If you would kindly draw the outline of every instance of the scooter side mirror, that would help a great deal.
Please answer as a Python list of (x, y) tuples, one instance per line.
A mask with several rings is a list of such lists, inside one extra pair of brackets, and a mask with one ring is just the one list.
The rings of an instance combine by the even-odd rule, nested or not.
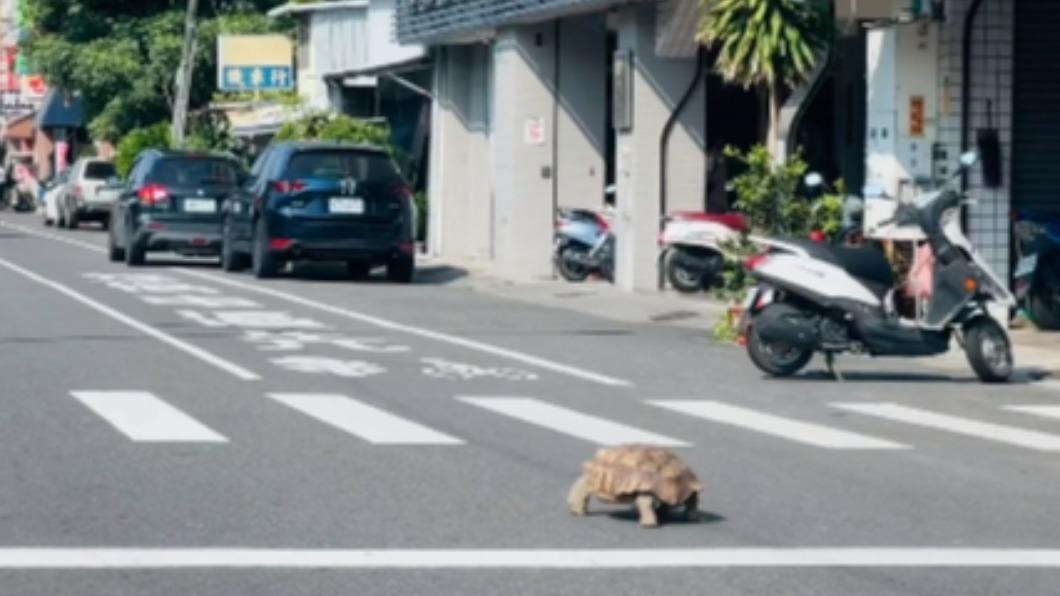
[(970, 168), (977, 164), (979, 160), (979, 156), (978, 152), (974, 151), (969, 151), (961, 155), (960, 160), (961, 165), (965, 168)]
[(823, 186), (824, 182), (823, 178), (820, 173), (814, 172), (809, 172), (804, 178), (804, 183), (808, 188), (815, 189)]

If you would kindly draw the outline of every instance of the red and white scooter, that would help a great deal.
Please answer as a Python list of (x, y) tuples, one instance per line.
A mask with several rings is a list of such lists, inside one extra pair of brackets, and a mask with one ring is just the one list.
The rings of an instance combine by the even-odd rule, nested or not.
[(669, 283), (680, 292), (693, 293), (701, 291), (715, 282), (722, 273), (724, 265), (724, 246), (728, 243), (737, 241), (749, 230), (745, 218), (738, 213), (715, 214), (700, 212), (676, 212), (664, 217), (664, 228), (659, 238), (659, 243), (661, 250), (659, 262)]

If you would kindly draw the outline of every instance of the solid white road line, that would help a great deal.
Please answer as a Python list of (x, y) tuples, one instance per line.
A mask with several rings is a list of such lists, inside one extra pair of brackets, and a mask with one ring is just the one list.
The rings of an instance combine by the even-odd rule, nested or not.
[(650, 401), (651, 404), (688, 415), (766, 434), (818, 447), (841, 450), (879, 450), (908, 449), (908, 446), (868, 436), (835, 429), (825, 426), (798, 421), (714, 401)]
[(313, 300), (265, 286), (249, 284), (213, 274), (179, 268), (180, 273), (247, 291), (265, 295), (385, 329), (417, 336), (519, 362), (542, 369), (608, 386), (627, 387), (632, 386), (631, 382), (505, 348), (462, 337), (404, 324)]
[(148, 392), (134, 391), (72, 391), (71, 395), (133, 441), (140, 442), (194, 443), (226, 443), (227, 439), (176, 408)]
[(1012, 445), (1040, 451), (1060, 451), (1060, 436), (1052, 435), (1035, 431), (932, 412), (891, 403), (838, 403), (832, 405), (837, 408), (886, 419)]
[(359, 437), (373, 444), (404, 445), (457, 445), (464, 444), (461, 440), (342, 395), (315, 394), (272, 393), (269, 397), (322, 422)]
[(97, 245), (51, 233), (43, 232), (5, 221), (0, 221), (0, 226), (18, 230), (28, 234), (51, 240), (60, 242), (86, 249), (100, 253), (106, 253), (106, 248)]
[(1007, 406), (1002, 409), (1010, 411), (1053, 419), (1060, 419), (1060, 406)]
[(903, 548), (853, 548), (584, 549), (432, 549), (320, 549), (186, 548), (0, 548), (0, 570), (174, 569), (450, 569), (473, 570), (510, 569), (600, 569), (609, 570), (699, 568), (979, 568), (1060, 569), (1060, 549), (945, 548), (941, 547)]
[(150, 336), (166, 344), (245, 381), (260, 380), (260, 376), (246, 369), (175, 337), (143, 323), (57, 282), (48, 279), (3, 259), (0, 259), (0, 266), (65, 295), (72, 299), (146, 335)]
[(474, 397), (458, 397), (459, 400), (485, 409), (600, 445), (610, 446), (631, 443), (640, 443), (676, 447), (688, 447), (689, 443), (670, 437), (654, 433), (558, 406), (532, 398)]

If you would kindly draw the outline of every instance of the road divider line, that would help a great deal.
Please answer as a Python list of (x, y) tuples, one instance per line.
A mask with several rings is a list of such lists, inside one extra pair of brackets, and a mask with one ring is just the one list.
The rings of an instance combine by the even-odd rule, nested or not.
[(821, 425), (803, 422), (714, 401), (667, 401), (648, 401), (652, 405), (699, 418), (827, 449), (844, 450), (886, 450), (909, 449), (909, 446), (860, 434), (844, 431)]
[(64, 285), (46, 278), (4, 259), (0, 259), (0, 266), (62, 294), (106, 316), (219, 369), (245, 381), (261, 380), (260, 376), (255, 373), (182, 340), (130, 317)]
[(374, 444), (399, 445), (461, 445), (464, 441), (342, 395), (329, 394), (271, 393), (270, 398), (324, 423), (354, 435)]
[(170, 548), (0, 548), (0, 570), (198, 569), (380, 569), (403, 570), (441, 569), (479, 570), (590, 569), (610, 570), (696, 568), (963, 568), (1060, 569), (1060, 549), (946, 548), (942, 547), (894, 548), (720, 548), (652, 549), (342, 549)]
[(513, 418), (594, 443), (598, 445), (611, 446), (629, 443), (640, 443), (674, 447), (686, 447), (691, 445), (687, 442), (551, 404), (540, 400), (529, 398), (499, 397), (457, 397), (460, 401)]
[(317, 310), (389, 330), (417, 336), (519, 362), (542, 369), (596, 383), (616, 387), (632, 387), (631, 382), (505, 348), (465, 338), (397, 322), (335, 306), (264, 286), (240, 282), (217, 275), (194, 271), (177, 267), (177, 271), (189, 276), (272, 297)]
[(1053, 419), (1060, 419), (1060, 406), (1006, 406), (1002, 409), (1009, 411)]
[(831, 406), (845, 410), (886, 419), (1001, 443), (1008, 444), (1040, 451), (1060, 451), (1060, 436), (1009, 426), (985, 422), (913, 408), (891, 403), (836, 403)]
[(94, 244), (56, 234), (35, 230), (16, 224), (0, 220), (0, 225), (42, 238), (60, 242), (90, 250), (95, 252), (102, 253), (106, 252), (105, 248)]
[(228, 443), (227, 439), (178, 409), (148, 392), (138, 391), (72, 391), (71, 395), (134, 442), (169, 443)]

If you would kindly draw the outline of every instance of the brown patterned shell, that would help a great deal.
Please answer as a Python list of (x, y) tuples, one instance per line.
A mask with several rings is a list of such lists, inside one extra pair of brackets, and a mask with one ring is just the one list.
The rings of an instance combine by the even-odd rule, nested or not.
[(670, 506), (677, 506), (687, 501), (690, 496), (703, 490), (703, 485), (686, 464), (670, 451), (657, 447), (638, 445), (626, 445), (600, 449), (594, 457), (583, 465), (584, 476), (592, 492), (602, 500), (619, 501), (631, 499), (639, 493), (649, 493)]

